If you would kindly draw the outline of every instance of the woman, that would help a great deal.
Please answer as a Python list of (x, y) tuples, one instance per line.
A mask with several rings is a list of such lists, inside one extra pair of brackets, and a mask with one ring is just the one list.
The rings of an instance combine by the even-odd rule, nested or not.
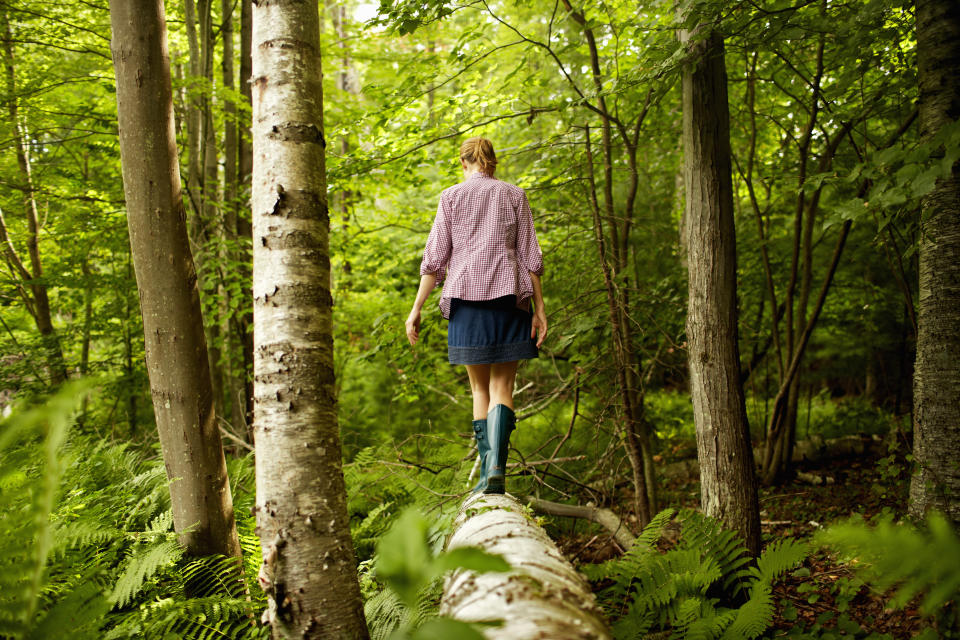
[[(480, 481), (472, 491), (503, 494), (509, 438), (515, 424), (512, 393), (519, 360), (537, 357), (547, 330), (540, 278), (543, 272), (542, 256), (526, 195), (521, 188), (494, 178), (497, 161), (491, 141), (477, 137), (466, 140), (459, 149), (464, 181), (443, 191), (421, 263), (421, 281), (414, 304), (405, 325), (408, 339), (413, 346), (419, 337), (422, 306), (436, 285), (444, 283), (440, 306), (443, 316), (448, 319), (448, 356), (450, 363), (466, 365), (473, 398), (473, 428), (481, 461)], [(532, 298), (535, 311), (529, 310)]]

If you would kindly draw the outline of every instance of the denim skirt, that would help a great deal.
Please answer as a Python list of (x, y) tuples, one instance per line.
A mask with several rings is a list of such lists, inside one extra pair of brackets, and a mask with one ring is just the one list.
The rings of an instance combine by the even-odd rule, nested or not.
[(491, 300), (473, 301), (452, 298), (451, 302), (448, 329), (448, 359), (451, 364), (485, 364), (538, 358), (536, 340), (531, 338), (532, 313), (516, 307), (516, 296), (510, 295)]

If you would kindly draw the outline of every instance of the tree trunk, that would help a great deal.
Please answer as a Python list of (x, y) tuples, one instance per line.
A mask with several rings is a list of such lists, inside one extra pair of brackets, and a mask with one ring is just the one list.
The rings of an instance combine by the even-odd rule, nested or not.
[(212, 0), (199, 0), (200, 51), (203, 68), (204, 85), (211, 89), (202, 96), (202, 147), (203, 175), (201, 189), (202, 213), (200, 217), (201, 229), (198, 234), (201, 244), (198, 248), (200, 259), (197, 264), (201, 286), (213, 298), (204, 301), (205, 311), (204, 315), (215, 407), (218, 416), (225, 416), (224, 402), (225, 392), (223, 347), (226, 339), (221, 332), (221, 304), (225, 296), (221, 271), (224, 260), (223, 247), (223, 234), (219, 204), (219, 187), (217, 138), (213, 115), (215, 83), (213, 71), (214, 50), (216, 42), (213, 31)]
[[(186, 188), (190, 211), (197, 217), (199, 210), (201, 189), (200, 184), (202, 172), (201, 137), (202, 108), (196, 84), (203, 73), (203, 68), (197, 31), (197, 16), (195, 0), (184, 0), (184, 8), (185, 26), (188, 40), (189, 70), (187, 86), (186, 117), (188, 159), (187, 180)], [(190, 231), (195, 234), (198, 230), (198, 224)]]
[[(635, 507), (640, 525), (645, 526), (657, 508), (656, 478), (652, 464), (651, 429), (644, 416), (644, 394), (640, 383), (642, 366), (639, 353), (633, 345), (629, 296), (629, 275), (620, 276), (628, 267), (631, 246), (630, 235), (634, 205), (639, 179), (636, 159), (638, 135), (649, 106), (651, 94), (636, 118), (632, 137), (622, 122), (612, 116), (606, 101), (600, 54), (593, 28), (583, 12), (573, 8), (569, 0), (562, 0), (571, 20), (582, 28), (589, 49), (591, 77), (596, 94), (596, 105), (590, 109), (601, 116), (601, 149), (603, 156), (603, 210), (600, 209), (589, 137), (589, 126), (585, 130), (591, 204), (594, 210), (594, 228), (602, 265), (611, 321), (612, 340), (622, 405), (624, 447), (631, 465), (635, 492)], [(616, 212), (614, 192), (613, 128), (614, 120), (625, 149), (630, 178), (622, 212)], [(604, 238), (603, 224), (609, 232), (609, 238)]]
[[(221, 34), (223, 45), (222, 80), (225, 91), (223, 148), (224, 152), (223, 229), (226, 251), (229, 260), (224, 276), (234, 283), (241, 274), (233, 270), (242, 258), (238, 233), (238, 161), (236, 105), (230, 94), (235, 90), (234, 39), (233, 16), (234, 0), (221, 0), (222, 18)], [(230, 293), (223, 297), (224, 311), (221, 317), (223, 324), (221, 331), (227, 356), (228, 388), (231, 424), (245, 435), (249, 433), (246, 406), (246, 377), (242, 359), (237, 358), (243, 347), (243, 331), (239, 315), (234, 310), (241, 306), (240, 301), (231, 299)]]
[[(252, 0), (240, 0), (241, 4), (240, 72), (239, 76), (240, 92), (247, 107), (251, 109), (251, 84)], [(240, 315), (238, 330), (242, 341), (243, 377), (246, 383), (245, 388), (246, 422), (249, 427), (253, 423), (253, 316), (251, 310)], [(249, 209), (238, 205), (237, 218), (237, 235), (240, 252), (239, 259), (239, 276), (247, 294), (248, 299), (252, 299), (252, 292), (250, 288), (252, 263), (252, 229)], [(249, 192), (252, 167), (251, 124), (246, 109), (238, 119), (237, 128), (238, 163), (237, 174), (237, 187), (244, 194)], [(242, 202), (249, 202), (249, 197), (241, 197)], [(252, 430), (247, 433), (252, 443)]]
[[(939, 180), (934, 188), (922, 201), (917, 319), (918, 327), (914, 382), (914, 456), (917, 466), (912, 478), (910, 492), (910, 512), (919, 518), (930, 509), (941, 510), (956, 524), (960, 524), (960, 405), (960, 292), (960, 171), (955, 163), (948, 178)], [(928, 138), (960, 116), (960, 6), (953, 0), (918, 0), (916, 5), (919, 96), (921, 136)]]
[(335, 402), (329, 248), (329, 221), (327, 212), (318, 9), (316, 3), (277, 2), (256, 4), (253, 16), (253, 144), (255, 148), (252, 199), (254, 246), (254, 353), (257, 519), (264, 560), (261, 582), (268, 596), (268, 613), (275, 638), (367, 638), (350, 532)]
[(513, 496), (475, 494), (464, 501), (447, 544), (447, 550), (470, 546), (479, 547), (488, 552), (502, 555), (513, 568), (509, 573), (491, 573), (478, 575), (462, 570), (456, 571), (445, 580), (439, 614), (467, 622), (503, 618), (504, 625), (486, 629), (483, 636), (489, 640), (532, 640), (539, 637), (557, 640), (609, 639), (611, 635), (588, 584), (563, 556), (541, 527), (524, 515), (522, 506)]
[[(4, 64), (6, 75), (9, 117), (18, 164), (22, 181), (25, 215), (28, 227), (27, 247), (30, 266), (29, 273), (18, 257), (14, 260), (22, 265), (21, 276), (26, 274), (30, 293), (26, 294), (26, 287), (21, 288), (22, 293), (30, 296), (30, 301), (25, 301), (33, 316), (45, 350), (49, 377), (53, 384), (59, 384), (67, 380), (67, 371), (59, 338), (52, 321), (47, 285), (43, 280), (43, 271), (39, 243), (40, 226), (34, 190), (31, 162), (20, 120), (16, 89), (16, 75), (12, 33), (5, 9), (2, 14), (4, 32)], [(7, 232), (4, 228), (3, 234), (6, 243)]]
[(701, 474), (701, 505), (705, 513), (720, 520), (728, 528), (740, 532), (750, 553), (756, 557), (760, 551), (760, 522), (756, 482), (745, 403), (741, 385), (737, 316), (736, 249), (732, 191), (727, 84), (722, 36), (712, 31), (701, 38), (681, 29), (680, 40), (687, 44), (689, 61), (684, 67), (682, 85), (686, 201), (685, 210), (689, 282), (687, 330), (690, 385), (697, 435), (697, 448)]
[(170, 486), (174, 525), (190, 555), (222, 554), (239, 557), (241, 553), (234, 520), (231, 493), (214, 409), (195, 269), (188, 245), (177, 158), (163, 0), (111, 0), (112, 50), (116, 77), (121, 158), (131, 246), (144, 326), (146, 361), (162, 450)]
[(622, 299), (615, 284), (615, 274), (604, 228), (604, 219), (598, 202), (589, 125), (584, 126), (588, 197), (593, 215), (593, 225), (604, 282), (611, 328), (611, 337), (623, 416), (624, 447), (630, 461), (634, 488), (634, 506), (640, 527), (645, 526), (651, 519), (655, 505), (650, 503), (642, 448), (636, 436), (637, 432), (633, 401), (634, 397), (628, 379), (630, 355), (624, 345), (622, 326), (623, 315), (617, 301)]

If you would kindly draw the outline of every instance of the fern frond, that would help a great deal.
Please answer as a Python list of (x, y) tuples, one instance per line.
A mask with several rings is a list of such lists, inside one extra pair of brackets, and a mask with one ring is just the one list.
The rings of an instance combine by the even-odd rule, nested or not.
[(104, 615), (111, 609), (98, 584), (90, 581), (82, 581), (72, 591), (58, 598), (51, 608), (44, 612), (28, 634), (24, 636), (24, 640), (46, 640), (53, 638), (68, 636), (73, 640), (98, 640), (101, 636), (101, 627), (104, 621)]
[(758, 578), (768, 584), (772, 583), (788, 570), (801, 563), (809, 555), (810, 549), (806, 543), (790, 538), (777, 539), (768, 545), (757, 560), (757, 569)]
[(735, 618), (722, 637), (725, 640), (751, 640), (762, 634), (772, 623), (774, 611), (772, 593), (770, 585), (759, 580), (752, 585), (750, 600), (737, 610)]
[(365, 602), (364, 607), (365, 618), (367, 622), (372, 640), (387, 640), (400, 625), (406, 616), (406, 608), (395, 593), (390, 589), (384, 588)]
[(651, 629), (655, 621), (655, 615), (651, 610), (633, 606), (628, 609), (625, 615), (614, 624), (612, 629), (614, 636), (617, 640), (641, 640)]
[(243, 595), (245, 589), (240, 572), (239, 559), (221, 555), (214, 555), (192, 559), (180, 572), (180, 576), (183, 582), (186, 592), (194, 596), (228, 595), (234, 597), (239, 597)]
[(875, 527), (853, 521), (834, 525), (819, 533), (816, 539), (820, 544), (827, 544), (849, 556), (862, 560), (859, 570), (881, 591), (897, 585), (897, 591), (891, 603), (901, 607), (918, 594), (925, 594), (920, 604), (920, 610), (924, 615), (933, 613), (960, 591), (960, 573), (956, 569), (960, 564), (960, 539), (946, 518), (938, 512), (932, 511), (927, 514), (925, 531), (904, 523), (896, 523), (888, 516), (881, 519)]
[(173, 528), (173, 517), (172, 510), (167, 510), (152, 519), (147, 528), (147, 532), (156, 534), (170, 532)]
[(138, 547), (131, 554), (109, 597), (109, 601), (117, 606), (122, 607), (128, 603), (138, 592), (144, 583), (161, 569), (173, 565), (182, 557), (183, 549), (176, 541), (166, 540), (161, 542)]
[(269, 640), (271, 628), (257, 625), (258, 614), (246, 599), (240, 598), (206, 597), (186, 599), (165, 598), (141, 605), (138, 609), (121, 616), (113, 628), (104, 635), (104, 640), (118, 640), (132, 637), (155, 638), (176, 638), (180, 640)]
[(51, 555), (55, 557), (62, 557), (68, 550), (82, 547), (103, 545), (122, 536), (122, 532), (112, 527), (105, 527), (97, 523), (86, 520), (76, 521), (77, 522), (61, 523), (54, 528)]
[(656, 514), (644, 528), (637, 538), (635, 544), (642, 544), (648, 547), (653, 547), (662, 536), (664, 529), (674, 516), (677, 511), (672, 508), (666, 508)]
[(711, 599), (696, 597), (691, 597), (681, 603), (677, 610), (675, 622), (685, 640), (712, 640), (719, 637), (732, 619), (735, 612), (722, 608), (718, 611)]

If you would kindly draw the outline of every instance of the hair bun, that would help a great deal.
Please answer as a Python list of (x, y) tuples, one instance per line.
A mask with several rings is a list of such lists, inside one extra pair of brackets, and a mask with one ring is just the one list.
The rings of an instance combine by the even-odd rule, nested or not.
[(497, 160), (492, 142), (488, 139), (480, 137), (474, 137), (466, 140), (462, 143), (460, 150), (460, 158), (470, 163), (479, 165), (481, 171), (492, 176), (496, 170)]

